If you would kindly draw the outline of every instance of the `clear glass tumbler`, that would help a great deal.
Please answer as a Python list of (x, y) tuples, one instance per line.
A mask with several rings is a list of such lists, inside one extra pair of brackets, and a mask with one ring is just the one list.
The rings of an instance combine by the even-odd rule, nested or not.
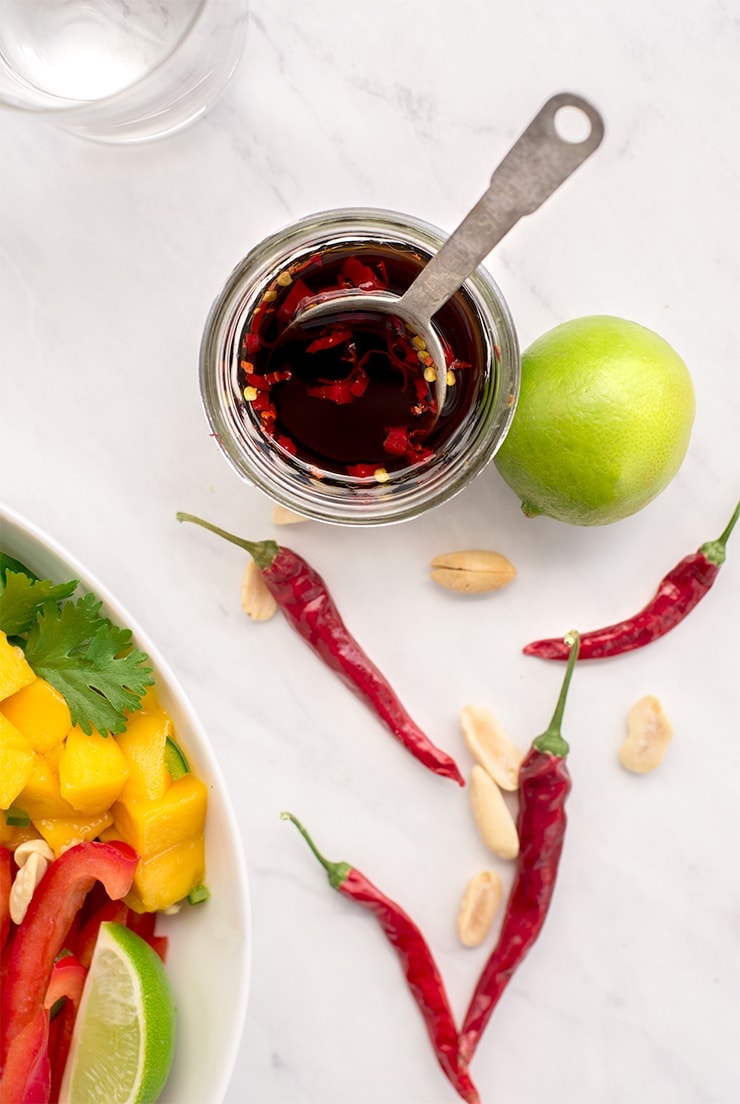
[[(237, 474), (278, 503), (308, 518), (345, 525), (376, 525), (415, 517), (460, 492), (490, 461), (503, 440), (512, 419), (519, 390), (520, 361), (517, 337), (507, 304), (489, 273), (480, 266), (435, 318), (444, 338), (443, 311), (452, 353), (462, 358), (439, 417), (423, 441), (418, 463), (390, 455), (388, 468), (365, 464), (360, 443), (354, 463), (351, 451), (365, 430), (364, 412), (341, 447), (345, 463), (322, 463), (296, 449), (275, 421), (264, 387), (285, 386), (285, 374), (255, 376), (249, 352), (256, 322), (268, 307), (273, 320), (288, 316), (290, 289), (335, 270), (348, 259), (361, 282), (364, 263), (389, 276), (390, 288), (400, 294), (444, 241), (443, 232), (413, 217), (384, 210), (360, 208), (320, 213), (298, 221), (259, 243), (234, 269), (210, 310), (201, 344), (200, 379), (204, 410), (215, 439)], [(324, 404), (292, 399), (292, 424), (301, 423), (319, 449), (325, 425), (339, 425), (351, 396), (321, 380), (306, 393), (328, 398)], [(400, 431), (396, 428), (387, 440), (392, 454)], [(406, 373), (405, 387), (414, 369)]]
[(158, 138), (182, 129), (203, 115), (223, 90), (238, 64), (244, 46), (249, 0), (0, 0), (0, 105), (35, 114), (65, 130), (89, 139), (118, 143), (134, 143)]

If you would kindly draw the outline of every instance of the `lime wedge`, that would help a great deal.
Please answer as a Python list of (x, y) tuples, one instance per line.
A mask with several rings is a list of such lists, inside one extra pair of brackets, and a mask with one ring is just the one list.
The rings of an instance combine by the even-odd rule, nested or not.
[(118, 923), (105, 922), (101, 927), (79, 1008), (59, 1098), (60, 1104), (154, 1104), (163, 1090), (172, 1063), (175, 1034), (175, 1012), (170, 983), (160, 958), (142, 938)]

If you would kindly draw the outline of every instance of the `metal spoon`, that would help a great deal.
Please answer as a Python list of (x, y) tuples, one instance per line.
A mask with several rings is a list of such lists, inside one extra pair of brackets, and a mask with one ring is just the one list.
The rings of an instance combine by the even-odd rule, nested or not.
[[(446, 375), (443, 349), (431, 320), (491, 251), (523, 216), (533, 213), (598, 147), (604, 134), (604, 124), (599, 112), (583, 98), (571, 93), (559, 93), (546, 102), (494, 172), (488, 190), (401, 296), (386, 292), (353, 289), (334, 293), (325, 300), (305, 307), (292, 321), (289, 328), (342, 312), (374, 312), (390, 314), (401, 319), (413, 334), (423, 340), (436, 368), (435, 386), (438, 412), (443, 408), (446, 392)], [(591, 130), (582, 141), (569, 141), (556, 130), (556, 115), (562, 108), (575, 108), (587, 118)]]

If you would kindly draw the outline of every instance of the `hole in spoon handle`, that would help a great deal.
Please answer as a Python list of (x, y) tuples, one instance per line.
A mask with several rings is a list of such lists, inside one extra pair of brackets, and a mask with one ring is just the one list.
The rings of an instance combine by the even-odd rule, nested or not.
[[(563, 92), (552, 97), (546, 102), (496, 169), (491, 179), (489, 194), (498, 196), (500, 204), (509, 208), (510, 225), (522, 217), (533, 212), (599, 147), (604, 135), (604, 122), (598, 110), (584, 98), (573, 93)], [(579, 141), (568, 138), (568, 128), (561, 124), (567, 122), (567, 114), (577, 115), (586, 133)]]

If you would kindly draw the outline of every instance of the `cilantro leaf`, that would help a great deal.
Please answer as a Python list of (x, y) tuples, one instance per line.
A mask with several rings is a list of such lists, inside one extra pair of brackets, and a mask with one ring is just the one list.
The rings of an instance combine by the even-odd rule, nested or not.
[(55, 603), (70, 596), (77, 587), (79, 581), (75, 580), (61, 584), (55, 584), (48, 580), (33, 579), (26, 575), (7, 568), (4, 583), (0, 580), (0, 628), (9, 636), (16, 636), (26, 633), (36, 621), (40, 611), (50, 602)]
[(26, 659), (37, 674), (55, 686), (67, 701), (73, 722), (89, 735), (94, 727), (102, 734), (123, 732), (126, 726), (125, 712), (139, 709), (146, 687), (153, 684), (153, 674), (146, 654), (132, 646), (131, 630), (119, 628), (100, 615), (101, 602), (90, 592), (74, 602), (67, 602), (59, 606), (48, 603), (38, 612), (37, 619), (29, 631), (25, 649)]
[(33, 573), (29, 568), (13, 557), (6, 553), (0, 551), (0, 579), (4, 578), (6, 572), (9, 570), (24, 574), (34, 581), (39, 577)]

